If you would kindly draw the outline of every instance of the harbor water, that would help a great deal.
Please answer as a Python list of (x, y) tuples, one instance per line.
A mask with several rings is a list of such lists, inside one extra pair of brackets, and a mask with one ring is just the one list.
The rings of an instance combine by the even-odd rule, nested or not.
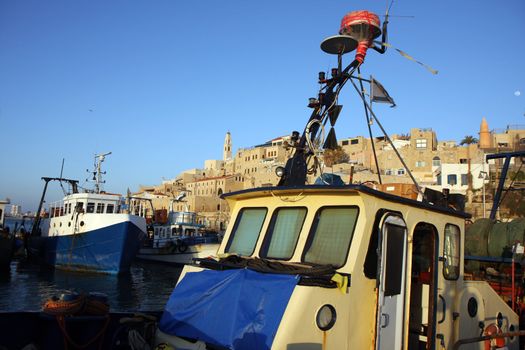
[(119, 275), (91, 274), (49, 269), (22, 261), (12, 261), (10, 272), (0, 273), (0, 312), (17, 311), (39, 311), (45, 301), (55, 295), (58, 296), (65, 291), (90, 292), (100, 292), (106, 294), (109, 300), (111, 311), (119, 312), (138, 311), (162, 311), (174, 287), (182, 269), (174, 266), (137, 262), (132, 265), (129, 273)]
[[(17, 311), (39, 311), (45, 301), (66, 291), (85, 292), (100, 292), (108, 295), (111, 311), (119, 312), (138, 311), (162, 311), (174, 288), (183, 267), (181, 267), (136, 261), (131, 267), (129, 273), (114, 275), (76, 272), (53, 269), (29, 263), (21, 259), (12, 261), (10, 271), (0, 271), (0, 312)], [(22, 227), (27, 231), (31, 231), (32, 219), (26, 219), (9, 217), (4, 224), (13, 232)]]

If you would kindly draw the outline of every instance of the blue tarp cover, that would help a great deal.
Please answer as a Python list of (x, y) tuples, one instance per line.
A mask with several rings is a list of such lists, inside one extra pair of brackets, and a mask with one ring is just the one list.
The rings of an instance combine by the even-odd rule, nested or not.
[(292, 275), (284, 275), (264, 274), (246, 269), (238, 269), (222, 271), (206, 270), (199, 272), (187, 273), (174, 290), (168, 301), (159, 326), (160, 330), (165, 333), (199, 340), (231, 349), (246, 349), (263, 350), (270, 349), (278, 327), (291, 295), (298, 281), (298, 276)]

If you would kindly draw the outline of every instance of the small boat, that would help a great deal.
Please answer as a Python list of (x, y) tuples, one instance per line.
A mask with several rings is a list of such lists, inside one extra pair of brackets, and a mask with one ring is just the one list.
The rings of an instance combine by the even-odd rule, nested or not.
[(9, 270), (11, 262), (14, 252), (15, 248), (14, 235), (12, 235), (9, 228), (5, 224), (5, 206), (10, 203), (9, 200), (0, 200), (0, 271), (4, 271)]
[(41, 213), (42, 205), (49, 182), (54, 180), (68, 183), (71, 187), (72, 193), (66, 195), (62, 201), (51, 204), (45, 215), (37, 215), (30, 235), (27, 240), (26, 246), (28, 257), (41, 263), (61, 269), (107, 273), (118, 273), (127, 272), (143, 240), (146, 236), (146, 227), (145, 210), (135, 212), (134, 208), (145, 208), (141, 206), (131, 206), (129, 196), (127, 200), (116, 194), (107, 193), (101, 190), (102, 178), (101, 164), (109, 153), (95, 156), (95, 168), (94, 174), (95, 190), (82, 193), (78, 192), (78, 181), (61, 178), (50, 178), (44, 177), (45, 185), (40, 204), (37, 213)]
[(204, 258), (215, 255), (219, 246), (219, 239), (217, 233), (210, 233), (204, 230), (204, 226), (198, 223), (196, 217), (196, 213), (187, 210), (183, 211), (172, 211), (173, 203), (181, 199), (170, 201), (170, 211), (168, 215), (166, 209), (156, 211), (156, 223), (152, 225), (150, 232), (151, 237), (145, 240), (137, 255), (137, 259), (166, 263), (181, 265), (193, 263), (193, 259)]
[[(465, 349), (519, 349), (523, 343), (525, 316), (522, 293), (510, 293), (512, 301), (490, 283), (487, 269), (474, 280), (466, 271), (466, 249), (481, 239), (479, 233), (466, 236), (466, 222), (471, 216), (464, 212), (464, 196), (422, 189), (398, 153), (399, 158), (414, 183), (408, 192), (401, 190), (408, 184), (384, 184), (379, 176), (379, 186), (329, 181), (319, 159), (323, 151), (337, 145), (334, 129), (324, 139), (324, 125), (334, 126), (342, 107), (337, 102), (339, 93), (347, 81), (353, 85), (365, 108), (367, 121), (378, 125), (395, 149), (367, 100), (365, 91), (372, 91), (369, 101), (374, 101), (373, 90), (363, 85), (374, 81), (362, 78), (361, 66), (368, 48), (385, 53), (387, 15), (381, 31), (379, 17), (367, 11), (354, 11), (343, 17), (340, 34), (326, 39), (321, 45), (324, 52), (337, 55), (338, 63), (329, 79), (324, 72), (319, 73), (320, 90), (317, 98), (311, 98), (309, 105), (313, 110), (302, 135), (293, 131), (289, 146), (295, 149), (284, 167), (275, 170), (280, 179), (276, 186), (249, 189), (222, 195), (231, 209), (231, 224), (227, 229), (216, 258), (199, 260), (196, 264), (185, 266), (164, 311), (156, 337), (156, 345), (181, 349), (372, 349), (376, 350)], [(353, 61), (343, 70), (341, 56), (353, 50), (357, 52)], [(308, 173), (321, 173), (318, 184), (307, 184)], [(525, 246), (525, 235), (512, 235), (512, 244)], [(384, 89), (381, 100), (393, 102)], [(374, 41), (382, 32), (381, 47)]]

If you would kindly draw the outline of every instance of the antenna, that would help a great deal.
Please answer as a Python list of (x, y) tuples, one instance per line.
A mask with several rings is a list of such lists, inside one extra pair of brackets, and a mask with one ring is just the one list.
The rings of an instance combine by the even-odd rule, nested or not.
[(108, 153), (99, 154), (94, 156), (94, 171), (92, 171), (93, 176), (92, 180), (88, 180), (86, 181), (91, 181), (95, 183), (94, 193), (100, 193), (101, 191), (101, 185), (105, 183), (101, 176), (106, 174), (105, 170), (104, 173), (101, 168), (102, 162), (104, 162), (106, 156), (107, 156), (113, 153), (111, 152), (106, 152)]
[[(62, 161), (61, 169), (59, 178), (62, 179), (63, 174), (64, 164), (65, 158), (63, 158)], [(61, 189), (62, 189), (64, 196), (67, 195), (67, 192), (64, 187), (62, 181), (59, 181)]]

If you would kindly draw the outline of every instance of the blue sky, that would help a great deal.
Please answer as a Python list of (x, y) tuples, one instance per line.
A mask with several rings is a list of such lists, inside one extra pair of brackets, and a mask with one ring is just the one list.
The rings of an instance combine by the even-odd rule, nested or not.
[[(306, 106), (308, 97), (315, 96), (318, 88), (317, 73), (336, 65), (335, 58), (322, 52), (318, 46), (325, 37), (337, 34), (341, 18), (349, 11), (367, 9), (383, 15), (386, 1), (238, 0), (179, 1), (37, 0), (15, 1), (0, 0), (0, 133), (4, 151), (1, 158), (0, 198), (8, 197), (25, 210), (35, 209), (43, 186), (40, 176), (59, 176), (61, 163), (65, 157), (64, 176), (85, 181), (95, 153), (112, 151), (105, 164), (108, 191), (125, 193), (126, 189), (136, 190), (140, 184), (155, 184), (176, 176), (181, 170), (202, 166), (205, 159), (221, 159), (225, 131), (232, 132), (233, 148), (248, 147), (303, 128), (310, 112)], [(398, 105), (394, 110), (380, 104), (375, 108), (388, 133), (408, 133), (411, 127), (434, 128), (440, 140), (459, 140), (466, 135), (476, 135), (482, 117), (486, 116), (490, 128), (503, 128), (510, 124), (525, 124), (525, 2), (521, 0), (451, 1), (396, 0), (390, 14), (415, 17), (392, 17), (389, 25), (390, 43), (438, 70), (440, 74), (434, 75), (390, 49), (384, 56), (370, 51), (363, 67), (363, 75), (374, 75), (387, 89)], [(340, 102), (345, 106), (335, 129), (339, 138), (367, 134), (362, 108), (351, 87), (347, 85)], [(60, 193), (52, 191), (50, 200), (57, 199)]]

